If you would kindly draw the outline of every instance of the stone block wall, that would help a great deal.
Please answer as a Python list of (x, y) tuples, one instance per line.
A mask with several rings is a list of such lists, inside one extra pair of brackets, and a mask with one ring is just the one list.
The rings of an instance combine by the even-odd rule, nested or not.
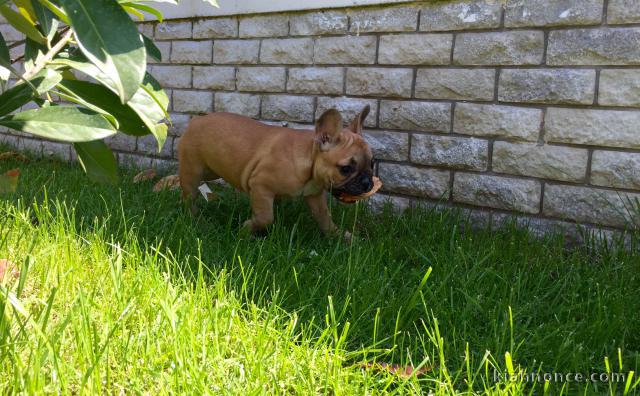
[[(378, 160), (377, 171), (384, 183), (384, 195), (375, 196), (374, 204), (386, 198), (401, 208), (418, 202), (468, 208), (477, 222), (498, 221), (515, 214), (519, 222), (528, 223), (543, 231), (550, 226), (581, 224), (613, 230), (640, 223), (631, 206), (640, 198), (640, 2), (627, 0), (443, 0), (414, 2), (398, 5), (273, 14), (190, 19), (141, 24), (141, 31), (155, 39), (164, 59), (149, 68), (170, 93), (173, 125), (166, 147), (158, 154), (151, 138), (116, 137), (109, 142), (123, 160), (145, 165), (173, 163), (177, 140), (192, 115), (214, 111), (234, 112), (267, 122), (310, 128), (323, 111), (334, 106), (349, 119), (367, 103), (373, 108), (365, 125), (368, 139)], [(26, 148), (46, 149), (54, 145), (11, 134), (4, 137)], [(7, 40), (18, 40), (21, 36), (0, 25)]]

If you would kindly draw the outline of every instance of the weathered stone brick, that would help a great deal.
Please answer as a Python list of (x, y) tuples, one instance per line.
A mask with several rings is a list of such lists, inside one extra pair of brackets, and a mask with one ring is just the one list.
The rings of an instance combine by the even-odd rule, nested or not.
[(582, 29), (560, 30), (550, 32), (547, 54), (547, 63), (552, 65), (640, 65), (640, 46), (636, 44), (640, 41), (640, 28), (598, 28), (596, 29)]
[(456, 0), (454, 1), (429, 2), (422, 8), (420, 26), (420, 31), (438, 31), (457, 30), (487, 28), (497, 28), (500, 24), (502, 5), (500, 1), (490, 0)]
[(158, 151), (158, 144), (156, 138), (152, 135), (145, 135), (137, 138), (137, 152), (148, 155), (168, 157), (172, 156), (173, 150), (173, 137), (167, 137), (167, 138), (160, 151)]
[(259, 116), (260, 110), (260, 95), (246, 94), (245, 93), (233, 93), (216, 93), (214, 100), (215, 112), (229, 112), (244, 115), (248, 117), (255, 118)]
[(138, 170), (151, 168), (153, 165), (153, 159), (146, 156), (128, 153), (117, 153), (117, 160), (119, 165), (125, 168), (134, 169)]
[(483, 100), (488, 101), (493, 100), (494, 93), (495, 73), (495, 69), (419, 69), (417, 73), (415, 87), (415, 98), (434, 99), (471, 100)]
[(42, 156), (43, 141), (24, 137), (19, 140), (20, 143), (18, 147), (20, 151), (26, 151), (30, 154), (38, 158)]
[(405, 165), (386, 163), (381, 163), (378, 170), (378, 174), (383, 183), (383, 190), (391, 192), (435, 199), (448, 198), (449, 190), (450, 172), (436, 169), (428, 169)]
[(15, 149), (19, 149), (20, 142), (23, 138), (22, 137), (5, 134), (0, 134), (0, 143), (1, 143)]
[(152, 23), (137, 23), (138, 31), (142, 34), (149, 38), (153, 38), (154, 36), (154, 24)]
[(11, 25), (7, 24), (4, 24), (0, 25), (0, 32), (3, 36), (6, 42), (10, 42), (19, 41), (24, 39), (24, 34), (17, 30)]
[(376, 160), (383, 160), (404, 161), (408, 159), (408, 147), (409, 139), (407, 133), (391, 131), (365, 131), (364, 136), (370, 147)]
[(610, 24), (615, 24), (640, 23), (640, 3), (636, 0), (609, 0), (607, 15), (607, 22)]
[(285, 88), (285, 67), (239, 67), (237, 74), (237, 90), (242, 91), (269, 92), (283, 92)]
[(640, 69), (609, 69), (600, 71), (598, 104), (602, 105), (617, 106), (632, 106), (636, 107), (640, 106)]
[(588, 151), (584, 149), (544, 145), (501, 142), (495, 142), (493, 147), (492, 168), (496, 172), (574, 182), (583, 182), (586, 175), (588, 156)]
[(151, 73), (155, 78), (163, 87), (176, 88), (191, 88), (191, 66), (171, 65), (155, 65), (151, 67)]
[(261, 63), (276, 64), (311, 64), (313, 61), (313, 40), (310, 38), (293, 38), (291, 39), (269, 39), (263, 40), (260, 56)]
[(369, 209), (374, 213), (380, 213), (387, 208), (395, 213), (401, 213), (411, 207), (412, 203), (410, 199), (405, 197), (392, 196), (384, 194), (379, 193), (375, 194), (365, 201)]
[(385, 128), (426, 131), (431, 132), (450, 132), (451, 106), (449, 103), (437, 103), (406, 101), (392, 101), (382, 100), (380, 107), (380, 118), (379, 116), (380, 127)]
[(181, 136), (186, 129), (191, 118), (191, 114), (170, 113), (171, 120), (171, 124), (168, 129), (168, 134), (175, 136)]
[[(159, 50), (161, 54), (161, 62), (166, 62), (170, 60), (171, 46), (171, 42), (169, 41), (156, 41), (154, 43)], [(160, 62), (156, 60), (150, 56), (147, 57), (147, 62), (150, 64), (158, 63)]]
[(466, 103), (458, 103), (455, 109), (453, 131), (456, 133), (480, 136), (486, 136), (499, 137), (514, 140), (537, 141), (542, 120), (542, 111), (538, 109), (525, 108), (510, 106), (486, 105)]
[[(153, 167), (164, 174), (177, 174), (178, 166), (178, 161), (170, 159), (166, 159), (154, 158), (153, 163)], [(174, 151), (176, 151), (177, 147), (177, 141), (174, 145)], [(173, 154), (172, 158), (177, 158), (177, 154)]]
[(348, 98), (346, 97), (319, 97), (317, 103), (315, 118), (317, 119), (328, 109), (334, 108), (340, 112), (345, 123), (354, 119), (362, 110), (366, 105), (370, 105), (370, 113), (366, 119), (365, 118), (364, 126), (369, 127), (376, 127), (376, 116), (378, 108), (377, 100), (373, 99)]
[(288, 78), (287, 88), (289, 92), (304, 93), (333, 94), (341, 94), (343, 91), (344, 69), (339, 67), (330, 67), (328, 68), (290, 68)]
[(347, 94), (352, 95), (374, 96), (397, 97), (410, 97), (413, 74), (413, 70), (409, 69), (393, 68), (348, 68), (346, 74), (346, 86)]
[(105, 139), (104, 141), (112, 150), (127, 151), (136, 151), (136, 140), (135, 136), (130, 136), (123, 133), (116, 133), (116, 134)]
[(350, 31), (358, 34), (365, 32), (383, 32), (406, 31), (414, 31), (417, 29), (418, 17), (418, 9), (413, 7), (391, 7), (393, 8), (370, 9), (361, 9), (355, 10), (350, 13), (351, 22)]
[(347, 36), (345, 37), (334, 37), (318, 38), (315, 43), (314, 58), (315, 63), (320, 64), (374, 64), (376, 55), (376, 36)]
[(551, 142), (596, 145), (613, 147), (640, 148), (640, 141), (638, 131), (638, 125), (640, 125), (640, 111), (623, 111), (555, 108), (548, 108), (545, 119), (545, 140)]
[(225, 90), (234, 90), (236, 84), (235, 67), (213, 66), (193, 66), (193, 84), (194, 88), (202, 89)]
[(208, 41), (175, 41), (172, 43), (171, 58), (171, 62), (180, 63), (195, 63), (200, 64), (204, 63), (207, 64), (211, 63), (212, 57), (212, 42)]
[(238, 36), (238, 22), (236, 18), (216, 18), (214, 19), (202, 19), (195, 22), (193, 26), (193, 38), (205, 39), (214, 38), (232, 38)]
[(636, 153), (594, 150), (592, 158), (591, 171), (591, 184), (603, 186), (633, 189), (640, 189), (640, 153)]
[(179, 112), (183, 112), (204, 113), (212, 111), (213, 94), (210, 92), (197, 91), (179, 90), (174, 90), (173, 95), (173, 110)]
[(288, 15), (261, 15), (257, 16), (253, 16), (240, 19), (239, 28), (239, 37), (271, 37), (286, 36), (288, 33)]
[(400, 34), (396, 35), (384, 35), (380, 37), (378, 60), (379, 64), (398, 64), (403, 65), (407, 64), (438, 65), (445, 65), (450, 63), (450, 58), (453, 36), (450, 34)]
[(505, 26), (510, 27), (545, 26), (580, 25), (597, 24), (602, 21), (603, 0), (508, 0), (505, 9)]
[(596, 74), (594, 70), (548, 69), (503, 69), (500, 75), (499, 90), (498, 97), (500, 101), (509, 102), (538, 103), (586, 104), (592, 104), (594, 99)]
[(464, 65), (532, 65), (541, 64), (544, 51), (544, 35), (542, 31), (510, 31), (506, 32), (472, 33), (465, 33), (457, 35), (453, 60), (455, 64)]
[(45, 157), (54, 157), (68, 162), (71, 158), (70, 152), (71, 148), (70, 144), (54, 142), (50, 141), (42, 141), (42, 155)]
[(348, 24), (348, 17), (346, 13), (339, 11), (320, 11), (294, 15), (290, 16), (290, 35), (311, 35), (334, 34), (341, 34), (346, 33)]
[(505, 177), (497, 176), (457, 172), (454, 176), (453, 191), (453, 201), (478, 206), (484, 206), (498, 209), (511, 210), (534, 214), (539, 212), (539, 208), (541, 197), (541, 185), (539, 181), (517, 179)]
[(262, 102), (262, 117), (266, 119), (277, 120), (285, 120), (301, 122), (312, 122), (314, 115), (314, 98), (305, 96), (277, 95), (264, 95)]
[(411, 148), (411, 161), (419, 164), (435, 166), (444, 166), (457, 169), (462, 169), (483, 171), (487, 169), (488, 157), (488, 141), (481, 139), (445, 136), (413, 134)]
[(159, 23), (156, 27), (155, 34), (155, 38), (160, 40), (177, 39), (187, 39), (192, 37), (192, 22), (188, 21), (182, 22), (175, 22), (169, 21), (167, 22)]
[(573, 220), (579, 222), (595, 223), (617, 227), (623, 227), (630, 223), (640, 226), (640, 220), (637, 213), (632, 212), (631, 200), (640, 199), (640, 194), (636, 194), (582, 187), (546, 184), (545, 189), (543, 211), (544, 215)]
[(215, 40), (213, 47), (213, 61), (217, 64), (254, 64), (258, 63), (260, 43), (258, 40)]

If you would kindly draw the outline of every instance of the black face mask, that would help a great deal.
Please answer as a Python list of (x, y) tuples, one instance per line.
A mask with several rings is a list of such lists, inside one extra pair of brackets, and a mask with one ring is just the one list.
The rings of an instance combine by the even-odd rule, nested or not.
[(337, 186), (333, 186), (331, 192), (335, 197), (339, 197), (343, 193), (354, 196), (360, 195), (368, 192), (372, 189), (374, 185), (373, 178), (373, 172), (370, 170), (363, 170), (357, 174), (353, 177), (347, 180), (344, 184)]

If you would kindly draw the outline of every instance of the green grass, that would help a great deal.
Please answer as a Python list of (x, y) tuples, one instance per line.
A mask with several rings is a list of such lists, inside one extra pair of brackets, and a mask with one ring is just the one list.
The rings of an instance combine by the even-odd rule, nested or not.
[[(401, 215), (368, 213), (364, 206), (333, 206), (334, 219), (357, 235), (352, 244), (320, 236), (306, 209), (297, 201), (280, 202), (276, 210), (276, 223), (264, 239), (239, 239), (238, 228), (250, 213), (246, 197), (222, 188), (219, 201), (201, 204), (201, 216), (192, 219), (178, 202), (178, 192), (151, 193), (151, 182), (132, 184), (128, 173), (119, 187), (91, 184), (77, 166), (42, 160), (25, 165), (2, 162), (3, 169), (21, 165), (22, 174), (18, 193), (0, 200), (0, 258), (8, 258), (22, 266), (21, 278), (0, 288), (0, 303), (5, 305), (0, 323), (0, 393), (97, 393), (288, 394), (439, 394), (472, 393), (504, 394), (545, 393), (545, 385), (521, 381), (494, 381), (494, 373), (579, 372), (622, 372), (627, 380), (617, 383), (550, 383), (549, 394), (619, 394), (640, 392), (637, 373), (640, 364), (640, 262), (637, 239), (633, 239), (629, 250), (594, 245), (569, 251), (560, 235), (540, 240), (513, 226), (498, 232), (471, 231), (460, 214), (453, 211), (415, 210)], [(364, 367), (364, 362), (382, 362), (431, 368), (426, 374), (407, 378)]]

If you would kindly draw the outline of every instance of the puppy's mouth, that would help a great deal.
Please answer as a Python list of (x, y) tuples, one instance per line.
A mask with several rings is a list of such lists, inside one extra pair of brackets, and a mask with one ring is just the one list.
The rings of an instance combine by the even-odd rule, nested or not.
[(344, 202), (341, 198), (346, 195), (351, 196), (356, 196), (365, 194), (372, 190), (374, 186), (373, 175), (368, 172), (363, 172), (357, 174), (338, 185), (333, 185), (330, 193), (340, 200)]

